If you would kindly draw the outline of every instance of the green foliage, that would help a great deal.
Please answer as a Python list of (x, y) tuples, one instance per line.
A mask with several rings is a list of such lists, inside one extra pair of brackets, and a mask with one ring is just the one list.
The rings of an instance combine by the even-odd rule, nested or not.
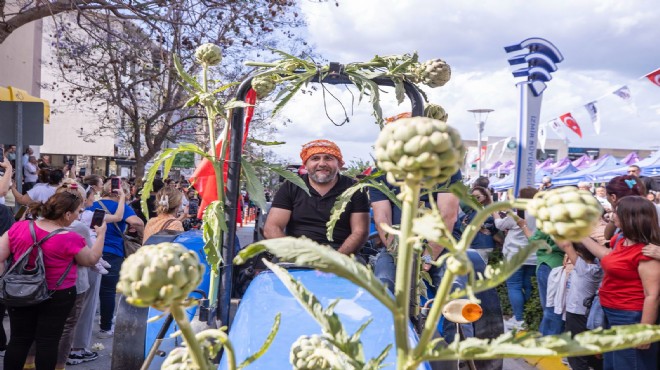
[(278, 313), (275, 318), (273, 325), (269, 334), (264, 342), (257, 352), (245, 359), (242, 363), (238, 365), (237, 370), (240, 370), (246, 367), (258, 359), (265, 354), (270, 347), (275, 338), (280, 326), (281, 318), (281, 313)]
[(288, 290), (299, 302), (303, 307), (320, 325), (324, 336), (343, 354), (342, 359), (355, 369), (379, 369), (382, 362), (386, 357), (391, 345), (386, 347), (379, 356), (366, 363), (364, 356), (364, 351), (360, 337), (365, 328), (370, 324), (371, 319), (364, 323), (351, 336), (347, 333), (338, 317), (334, 312), (334, 308), (340, 300), (336, 300), (324, 309), (322, 305), (315, 296), (304, 287), (300, 282), (295, 279), (284, 269), (274, 264), (264, 260), (264, 262), (280, 279)]
[(222, 241), (224, 232), (227, 232), (227, 224), (223, 208), (221, 202), (215, 201), (208, 205), (204, 212), (202, 228), (203, 230), (204, 250), (206, 255), (207, 261), (211, 267), (212, 271), (216, 274), (218, 273), (218, 267), (222, 260), (220, 248)]
[(168, 148), (163, 150), (154, 161), (153, 165), (146, 174), (141, 195), (141, 208), (144, 215), (148, 218), (149, 216), (147, 202), (153, 190), (153, 184), (157, 171), (160, 169), (161, 165), (164, 167), (162, 175), (163, 179), (167, 177), (174, 162), (178, 154), (187, 153), (192, 153), (197, 154), (206, 159), (212, 160), (212, 157), (210, 156), (199, 147), (193, 144), (188, 143), (184, 143), (175, 148)]
[(501, 358), (540, 357), (567, 357), (591, 355), (613, 350), (617, 350), (631, 347), (660, 340), (660, 325), (655, 325), (636, 324), (634, 325), (620, 326), (609, 329), (598, 329), (581, 333), (572, 338), (569, 332), (558, 335), (541, 336), (537, 333), (530, 332), (526, 333), (508, 332), (494, 339), (486, 339), (470, 338), (460, 341), (455, 341), (446, 347), (439, 346), (437, 342), (430, 345), (422, 359), (426, 361), (467, 359), (480, 360)]
[(312, 267), (321, 271), (333, 273), (350, 281), (362, 287), (370, 293), (386, 307), (394, 310), (395, 304), (387, 289), (373, 274), (368, 268), (348, 256), (338, 253), (330, 247), (321, 245), (304, 237), (298, 238), (286, 237), (275, 239), (265, 240), (252, 244), (241, 250), (235, 258), (234, 263), (238, 265), (245, 263), (250, 258), (255, 256), (264, 251), (268, 251), (284, 262), (290, 262), (296, 265)]
[(264, 188), (258, 177), (254, 168), (250, 162), (242, 156), (241, 161), (242, 166), (241, 167), (244, 178), (246, 182), (246, 187), (247, 191), (250, 195), (250, 200), (256, 204), (258, 208), (262, 209), (266, 209), (266, 205), (265, 192)]

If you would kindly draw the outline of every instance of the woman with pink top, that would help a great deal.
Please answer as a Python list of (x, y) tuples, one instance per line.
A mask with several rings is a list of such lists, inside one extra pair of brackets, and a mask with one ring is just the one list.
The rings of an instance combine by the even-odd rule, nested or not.
[[(26, 220), (14, 224), (9, 231), (0, 238), (0, 271), (4, 271), (5, 261), (18, 259), (33, 244), (32, 229), (39, 241), (54, 231), (56, 233), (41, 245), (48, 289), (54, 292), (50, 299), (36, 305), (25, 307), (9, 307), (11, 335), (4, 359), (4, 370), (18, 370), (22, 369), (32, 342), (36, 342), (36, 369), (54, 369), (57, 361), (58, 347), (65, 321), (73, 306), (76, 298), (77, 265), (84, 266), (92, 266), (97, 263), (102, 254), (106, 225), (96, 227), (97, 239), (91, 248), (86, 248), (84, 239), (76, 233), (64, 229), (77, 219), (82, 206), (82, 200), (79, 194), (66, 191), (51, 196), (45, 203), (33, 203), (30, 207), (31, 214), (42, 217), (36, 221)], [(28, 266), (33, 266), (37, 250), (29, 258)], [(75, 261), (69, 271), (65, 274), (70, 264)], [(59, 285), (57, 281), (64, 277)]]

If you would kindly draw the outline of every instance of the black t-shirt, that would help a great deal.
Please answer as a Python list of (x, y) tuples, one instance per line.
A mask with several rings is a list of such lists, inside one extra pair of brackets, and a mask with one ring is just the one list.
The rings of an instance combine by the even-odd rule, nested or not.
[(350, 214), (355, 213), (369, 213), (369, 203), (365, 191), (359, 191), (354, 194), (335, 226), (332, 243), (326, 237), (326, 224), (330, 218), (332, 208), (335, 202), (336, 198), (356, 182), (350, 178), (340, 175), (336, 184), (326, 195), (322, 196), (312, 188), (309, 182), (308, 175), (301, 176), (310, 190), (310, 197), (302, 189), (288, 181), (284, 182), (273, 199), (272, 207), (284, 209), (292, 211), (291, 217), (286, 227), (286, 235), (296, 237), (304, 236), (321, 244), (329, 245), (338, 248), (351, 233), (350, 222)]

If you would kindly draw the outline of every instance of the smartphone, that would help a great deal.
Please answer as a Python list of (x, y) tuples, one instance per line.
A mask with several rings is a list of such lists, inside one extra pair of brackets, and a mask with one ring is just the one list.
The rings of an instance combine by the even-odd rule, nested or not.
[(4, 161), (4, 150), (0, 145), (0, 161)]
[(15, 221), (20, 221), (23, 217), (27, 209), (27, 207), (25, 206), (21, 206), (16, 213), (14, 217), (15, 219)]
[(112, 178), (111, 181), (111, 190), (115, 190), (120, 189), (120, 178)]
[(69, 159), (67, 162), (68, 166), (71, 167), (74, 165), (74, 159)]
[(105, 215), (105, 211), (102, 209), (96, 209), (94, 211), (90, 225), (91, 230), (92, 228), (93, 230), (95, 226), (101, 226), (103, 222)]

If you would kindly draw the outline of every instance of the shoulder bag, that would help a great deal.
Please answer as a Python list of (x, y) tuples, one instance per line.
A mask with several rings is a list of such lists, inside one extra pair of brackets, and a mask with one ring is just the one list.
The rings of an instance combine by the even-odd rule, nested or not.
[[(34, 226), (34, 221), (29, 221), (29, 227), (33, 242), (26, 252), (14, 262), (10, 262), (11, 266), (0, 278), (0, 302), (9, 307), (23, 307), (36, 305), (50, 298), (53, 292), (48, 289), (45, 273), (45, 267), (43, 261), (43, 252), (40, 245), (55, 235), (68, 230), (62, 228), (56, 229), (40, 240), (38, 242)], [(36, 248), (37, 250), (37, 256), (35, 260), (33, 269), (26, 268), (31, 252)], [(65, 271), (56, 284), (57, 288), (61, 285), (72, 267), (74, 261), (72, 260), (67, 267)], [(14, 258), (10, 257), (10, 261)]]
[[(132, 254), (134, 254), (142, 245), (141, 241), (137, 237), (128, 236), (123, 232), (116, 222), (111, 223), (116, 227), (123, 240), (123, 249), (125, 258)], [(99, 203), (104, 210), (105, 210), (106, 214), (111, 214), (110, 213), (106, 206), (100, 201)]]

